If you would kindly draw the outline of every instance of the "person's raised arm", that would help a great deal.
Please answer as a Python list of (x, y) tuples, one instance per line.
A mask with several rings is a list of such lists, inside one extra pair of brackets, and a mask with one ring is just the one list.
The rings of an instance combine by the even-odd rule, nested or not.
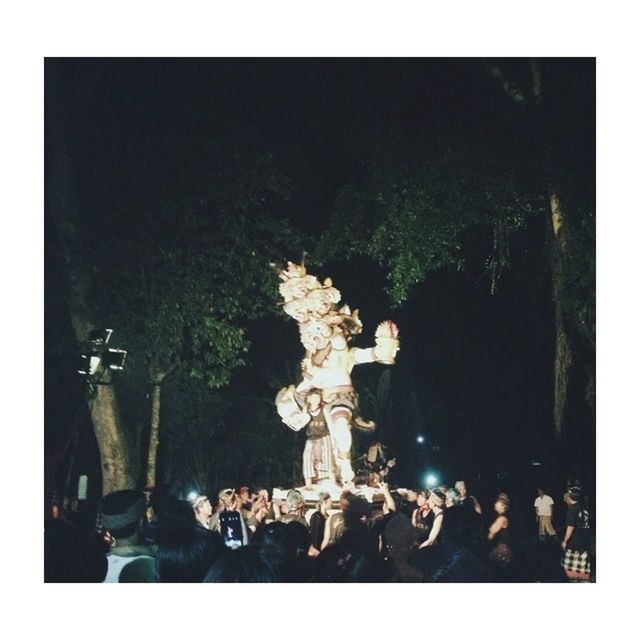
[(378, 486), (382, 489), (387, 507), (391, 511), (396, 511), (397, 506), (395, 501), (390, 491), (388, 483), (384, 482), (380, 482)]
[(431, 546), (435, 543), (440, 531), (442, 523), (443, 516), (441, 514), (437, 514), (441, 517), (435, 517), (428, 539), (418, 547), (421, 548)]
[(272, 504), (274, 515), (274, 520), (277, 521), (281, 519), (282, 513), (281, 507), (282, 501), (278, 499), (274, 499), (272, 500)]
[(353, 364), (371, 363), (376, 362), (376, 358), (374, 352), (374, 347), (364, 349), (355, 347), (350, 350), (350, 354), (353, 359)]
[(243, 546), (245, 546), (249, 544), (250, 537), (249, 536), (249, 531), (244, 518), (242, 514), (240, 512), (240, 520), (243, 540), (242, 542)]

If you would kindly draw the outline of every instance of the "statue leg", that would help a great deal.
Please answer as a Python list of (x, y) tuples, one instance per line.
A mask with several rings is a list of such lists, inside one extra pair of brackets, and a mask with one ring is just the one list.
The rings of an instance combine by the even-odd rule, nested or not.
[(303, 453), (302, 468), (303, 466), (303, 474), (305, 481), (305, 485), (307, 488), (311, 488), (313, 484), (313, 477), (314, 473), (313, 464), (313, 445), (311, 440), (307, 439)]
[(321, 438), (315, 443), (314, 456), (314, 469), (318, 484), (328, 481), (335, 485), (335, 469), (336, 467), (335, 460), (338, 454), (334, 455), (334, 444), (329, 434)]
[(343, 406), (339, 406), (332, 409), (327, 417), (327, 422), (330, 433), (336, 444), (337, 452), (337, 462), (342, 482), (345, 483), (350, 483), (353, 479), (355, 475), (351, 466), (351, 455), (352, 435), (350, 430), (351, 410)]

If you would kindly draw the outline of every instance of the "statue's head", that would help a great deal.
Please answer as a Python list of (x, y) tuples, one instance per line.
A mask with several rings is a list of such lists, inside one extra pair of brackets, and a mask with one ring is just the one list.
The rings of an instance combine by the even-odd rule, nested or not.
[(328, 345), (333, 332), (331, 327), (321, 319), (312, 318), (306, 322), (300, 324), (300, 329), (301, 341), (304, 347), (312, 353), (323, 349)]

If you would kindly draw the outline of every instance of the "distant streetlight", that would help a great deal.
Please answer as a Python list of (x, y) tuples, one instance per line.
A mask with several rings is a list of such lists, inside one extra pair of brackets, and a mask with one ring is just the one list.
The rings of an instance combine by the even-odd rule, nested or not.
[(423, 436), (421, 435), (416, 438), (417, 443), (421, 444), (424, 443), (425, 440)]
[(426, 476), (426, 484), (428, 488), (432, 488), (437, 485), (438, 481), (437, 475), (430, 473)]

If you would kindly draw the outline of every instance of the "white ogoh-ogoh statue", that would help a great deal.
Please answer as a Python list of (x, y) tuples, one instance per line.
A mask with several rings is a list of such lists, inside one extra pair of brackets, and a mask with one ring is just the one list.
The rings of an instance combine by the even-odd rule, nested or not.
[[(351, 371), (355, 365), (374, 362), (394, 364), (399, 345), (397, 325), (390, 321), (381, 322), (376, 331), (376, 346), (364, 349), (347, 346), (349, 338), (362, 332), (362, 324), (358, 316), (358, 310), (351, 312), (348, 306), (336, 307), (342, 296), (328, 277), (322, 284), (315, 276), (307, 274), (304, 266), (288, 263), (288, 268), (279, 272), (281, 283), (278, 289), (284, 300), (284, 311), (299, 323), (301, 341), (307, 352), (301, 364), (302, 380), (297, 386), (292, 385), (282, 388), (276, 398), (277, 411), (285, 424), (297, 432), (305, 427), (311, 419), (306, 402), (308, 391), (317, 389), (321, 394), (323, 411), (330, 434), (335, 446), (337, 470), (342, 483), (351, 483), (354, 477), (350, 459), (352, 441), (351, 424), (353, 420), (365, 427), (372, 428), (374, 424), (362, 422), (357, 413), (357, 396), (351, 381)], [(304, 478), (309, 485), (310, 478)]]

